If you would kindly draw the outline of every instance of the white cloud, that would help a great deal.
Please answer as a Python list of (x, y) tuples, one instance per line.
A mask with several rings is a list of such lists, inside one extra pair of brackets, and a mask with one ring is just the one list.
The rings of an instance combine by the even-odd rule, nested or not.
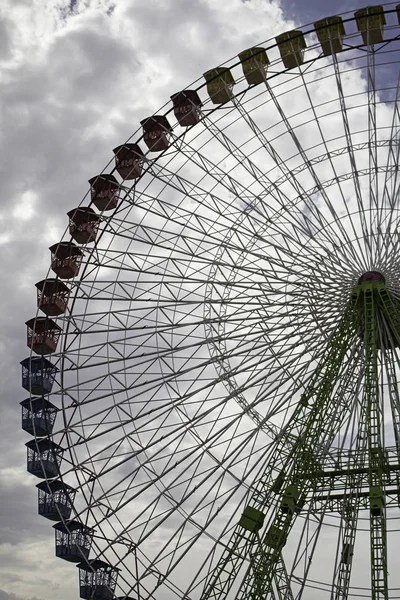
[(33, 192), (28, 190), (23, 193), (19, 202), (15, 206), (13, 210), (13, 215), (16, 219), (24, 222), (32, 219), (35, 213), (35, 207), (37, 200), (37, 195)]

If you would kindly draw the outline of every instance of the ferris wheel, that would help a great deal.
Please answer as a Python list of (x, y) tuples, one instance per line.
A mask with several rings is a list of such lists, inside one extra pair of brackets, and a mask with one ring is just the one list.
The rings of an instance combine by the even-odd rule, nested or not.
[(204, 74), (204, 79), (173, 95), (162, 111), (143, 120), (139, 131), (119, 147), (103, 172), (91, 178), (89, 197), (68, 212), (69, 227), (63, 239), (51, 247), (51, 270), (37, 285), (38, 313), (27, 322), (30, 355), (22, 361), (22, 386), (31, 394), (22, 403), (22, 428), (33, 436), (27, 444), (27, 470), (42, 480), (38, 485), (38, 514), (55, 522), (56, 556), (78, 565), (81, 599), (189, 600), (327, 598), (394, 598), (400, 596), (398, 566), (400, 479), (400, 226), (399, 197), (400, 109), (400, 5), (388, 4), (324, 19), (240, 52), (238, 56)]

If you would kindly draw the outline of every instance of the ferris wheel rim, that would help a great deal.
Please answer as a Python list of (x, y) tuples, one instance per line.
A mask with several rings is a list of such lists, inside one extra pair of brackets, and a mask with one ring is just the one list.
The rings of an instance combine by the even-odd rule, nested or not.
[[(117, 213), (118, 209), (115, 209), (115, 212), (107, 219), (107, 223), (113, 220), (115, 214)], [(97, 242), (90, 253), (91, 257), (97, 250)], [(155, 159), (152, 164), (157, 163), (158, 159), (162, 157), (164, 155), (162, 154)], [(185, 132), (182, 132), (178, 139), (179, 139), (185, 135)], [(103, 232), (106, 232), (106, 226), (99, 238), (99, 242), (101, 239), (101, 235), (103, 235)], [(85, 264), (85, 269), (89, 267), (89, 261)], [(85, 271), (86, 270), (84, 270), (82, 274), (82, 278), (83, 278)], [(214, 109), (216, 110), (211, 112), (214, 112), (218, 110), (219, 109)], [(112, 394), (113, 400), (114, 398), (114, 394)], [(63, 412), (63, 416), (65, 416), (64, 410)], [(68, 436), (68, 431), (66, 434), (67, 438)], [(71, 306), (72, 310), (74, 305)], [(68, 322), (68, 327), (70, 323), (71, 322)], [(128, 195), (131, 192), (127, 192)], [(71, 445), (67, 444), (71, 447), (73, 446)], [(75, 298), (74, 296), (74, 300), (75, 302)], [(124, 200), (123, 198), (122, 203)], [(128, 138), (131, 139), (133, 138)], [(111, 245), (111, 240), (110, 243)], [(67, 339), (67, 334), (66, 337)], [(63, 368), (62, 371), (63, 373)], [(67, 422), (66, 425), (67, 427)]]

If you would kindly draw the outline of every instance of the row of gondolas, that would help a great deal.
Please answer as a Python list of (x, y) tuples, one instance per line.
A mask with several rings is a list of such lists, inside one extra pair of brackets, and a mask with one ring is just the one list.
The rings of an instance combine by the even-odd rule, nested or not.
[[(60, 471), (63, 449), (51, 439), (58, 408), (45, 397), (51, 392), (58, 368), (44, 356), (55, 353), (62, 328), (52, 319), (66, 313), (70, 290), (64, 281), (78, 276), (84, 252), (79, 246), (94, 242), (97, 238), (101, 217), (93, 208), (101, 212), (116, 209), (119, 199), (120, 184), (114, 174), (103, 174), (90, 179), (91, 206), (81, 206), (68, 212), (71, 240), (51, 245), (51, 268), (56, 276), (37, 282), (37, 306), (43, 314), (27, 321), (27, 345), (34, 354), (22, 361), (22, 385), (32, 396), (22, 401), (22, 428), (34, 438), (27, 443), (27, 471), (44, 480), (38, 484), (38, 513), (55, 522), (56, 556), (77, 564), (80, 570), (80, 598), (96, 600), (109, 600), (114, 598), (118, 569), (100, 559), (89, 559), (94, 530), (71, 518), (76, 490), (62, 481)], [(122, 180), (137, 180), (142, 174), (145, 156), (138, 143), (126, 143), (114, 149), (116, 172)], [(358, 10), (354, 16), (365, 45), (376, 44), (384, 40), (385, 13), (381, 5)], [(156, 115), (142, 120), (143, 140), (150, 152), (163, 152), (170, 146), (172, 128), (166, 116)], [(175, 118), (182, 127), (192, 127), (200, 121), (202, 103), (196, 90), (185, 90), (171, 96)], [(341, 17), (335, 16), (315, 22), (315, 30), (324, 55), (328, 56), (343, 50), (344, 24)], [(303, 64), (306, 45), (303, 32), (296, 30), (279, 35), (276, 40), (285, 69), (290, 69)], [(239, 59), (248, 85), (257, 85), (265, 80), (269, 62), (265, 49), (254, 47), (239, 53)], [(220, 67), (204, 73), (209, 95), (213, 104), (224, 104), (232, 98), (234, 82), (230, 69)], [(400, 3), (395, 9), (400, 24)]]

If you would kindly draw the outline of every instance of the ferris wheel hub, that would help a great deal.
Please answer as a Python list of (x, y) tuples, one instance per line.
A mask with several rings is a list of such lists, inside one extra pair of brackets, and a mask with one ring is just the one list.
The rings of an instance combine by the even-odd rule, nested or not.
[(378, 271), (373, 270), (375, 271), (368, 271), (361, 275), (358, 280), (358, 284), (362, 284), (363, 283), (376, 281), (385, 284), (385, 278), (383, 274)]

